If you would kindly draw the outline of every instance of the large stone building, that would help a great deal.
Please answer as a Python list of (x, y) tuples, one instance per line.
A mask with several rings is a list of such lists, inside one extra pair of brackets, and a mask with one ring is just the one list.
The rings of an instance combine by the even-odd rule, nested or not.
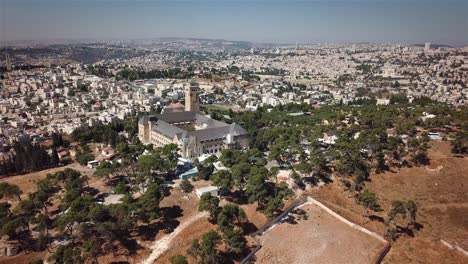
[(244, 129), (235, 123), (229, 124), (210, 118), (199, 111), (198, 87), (194, 82), (185, 88), (185, 111), (182, 109), (180, 104), (174, 104), (166, 107), (161, 115), (145, 116), (139, 119), (139, 138), (142, 143), (147, 144), (153, 144), (156, 148), (168, 144), (176, 144), (179, 148), (181, 156), (185, 158), (196, 158), (204, 154), (215, 154), (226, 148), (247, 148), (249, 143), (248, 134)]

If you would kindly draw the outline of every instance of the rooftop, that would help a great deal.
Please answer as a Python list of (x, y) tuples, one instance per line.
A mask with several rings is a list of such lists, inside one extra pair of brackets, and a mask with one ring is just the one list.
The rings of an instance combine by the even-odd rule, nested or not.
[[(140, 119), (140, 123), (148, 122), (154, 120), (158, 120), (151, 127), (151, 129), (160, 133), (171, 139), (176, 136), (179, 139), (194, 137), (201, 141), (204, 141), (224, 138), (229, 134), (234, 136), (238, 136), (247, 134), (247, 131), (240, 126), (234, 123), (233, 124), (229, 124), (213, 119), (198, 112), (172, 112), (158, 115), (154, 118), (145, 116)], [(181, 123), (189, 123), (193, 124), (193, 131), (184, 126), (176, 126)]]
[(207, 187), (203, 187), (197, 188), (197, 191), (202, 193), (216, 191), (218, 190), (218, 187), (214, 186), (205, 186)]

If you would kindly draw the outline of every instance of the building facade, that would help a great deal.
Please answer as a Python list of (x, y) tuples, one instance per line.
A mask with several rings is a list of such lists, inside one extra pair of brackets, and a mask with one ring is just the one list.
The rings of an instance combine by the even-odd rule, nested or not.
[(236, 124), (228, 124), (214, 119), (199, 112), (198, 85), (192, 84), (185, 89), (185, 111), (165, 112), (159, 115), (142, 117), (139, 121), (139, 139), (144, 144), (152, 144), (156, 147), (160, 147), (168, 144), (175, 144), (179, 147), (180, 155), (184, 158), (196, 158), (204, 154), (216, 154), (227, 148), (247, 148), (249, 144), (248, 133), (243, 128)]

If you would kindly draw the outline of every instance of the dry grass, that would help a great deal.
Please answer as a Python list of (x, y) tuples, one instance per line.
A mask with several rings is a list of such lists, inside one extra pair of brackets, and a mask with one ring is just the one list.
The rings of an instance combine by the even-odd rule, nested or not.
[[(383, 263), (468, 263), (468, 258), (453, 250), (448, 249), (441, 243), (440, 239), (468, 250), (468, 222), (467, 218), (468, 202), (468, 158), (456, 158), (450, 152), (450, 144), (446, 142), (433, 142), (429, 154), (432, 163), (427, 166), (408, 168), (377, 174), (371, 175), (371, 181), (366, 184), (366, 188), (376, 193), (384, 212), (376, 214), (385, 218), (393, 200), (406, 200), (411, 199), (415, 201), (418, 207), (417, 220), (423, 227), (420, 231), (416, 232), (415, 237), (403, 236), (394, 243)], [(336, 181), (334, 183), (318, 190), (316, 194), (322, 202), (348, 219), (380, 234), (384, 232), (384, 225), (376, 221), (372, 222), (362, 216), (366, 213), (362, 206), (356, 205), (351, 193), (343, 191), (343, 187)]]
[(99, 180), (92, 177), (94, 170), (88, 168), (84, 166), (82, 166), (77, 163), (72, 163), (62, 167), (57, 167), (53, 168), (25, 174), (7, 177), (1, 178), (0, 182), (5, 182), (16, 185), (21, 189), (23, 193), (21, 196), (23, 198), (27, 197), (28, 193), (36, 191), (36, 186), (35, 182), (39, 180), (44, 179), (48, 174), (52, 174), (65, 169), (68, 168), (76, 170), (86, 175), (91, 178), (90, 184), (95, 183), (100, 186)]
[(307, 214), (307, 219), (295, 217), (293, 223), (286, 222), (274, 226), (258, 238), (263, 247), (256, 253), (257, 263), (270, 263), (274, 264), (289, 263), (371, 263), (377, 256), (380, 251), (384, 248), (385, 244), (377, 239), (353, 228), (339, 220), (321, 208), (314, 204), (308, 204), (301, 207)]

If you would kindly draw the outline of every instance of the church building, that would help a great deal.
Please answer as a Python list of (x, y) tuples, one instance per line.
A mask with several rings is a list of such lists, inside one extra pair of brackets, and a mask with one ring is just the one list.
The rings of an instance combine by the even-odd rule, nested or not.
[(139, 139), (144, 144), (152, 144), (156, 147), (160, 147), (168, 144), (176, 144), (179, 148), (181, 157), (191, 159), (196, 158), (204, 154), (216, 154), (227, 148), (247, 148), (249, 144), (248, 133), (240, 126), (234, 123), (229, 124), (213, 119), (199, 111), (199, 97), (198, 99), (199, 88), (196, 83), (192, 83), (185, 88), (185, 109), (180, 103), (170, 105), (165, 107), (160, 115), (148, 116), (141, 117), (139, 121)]

